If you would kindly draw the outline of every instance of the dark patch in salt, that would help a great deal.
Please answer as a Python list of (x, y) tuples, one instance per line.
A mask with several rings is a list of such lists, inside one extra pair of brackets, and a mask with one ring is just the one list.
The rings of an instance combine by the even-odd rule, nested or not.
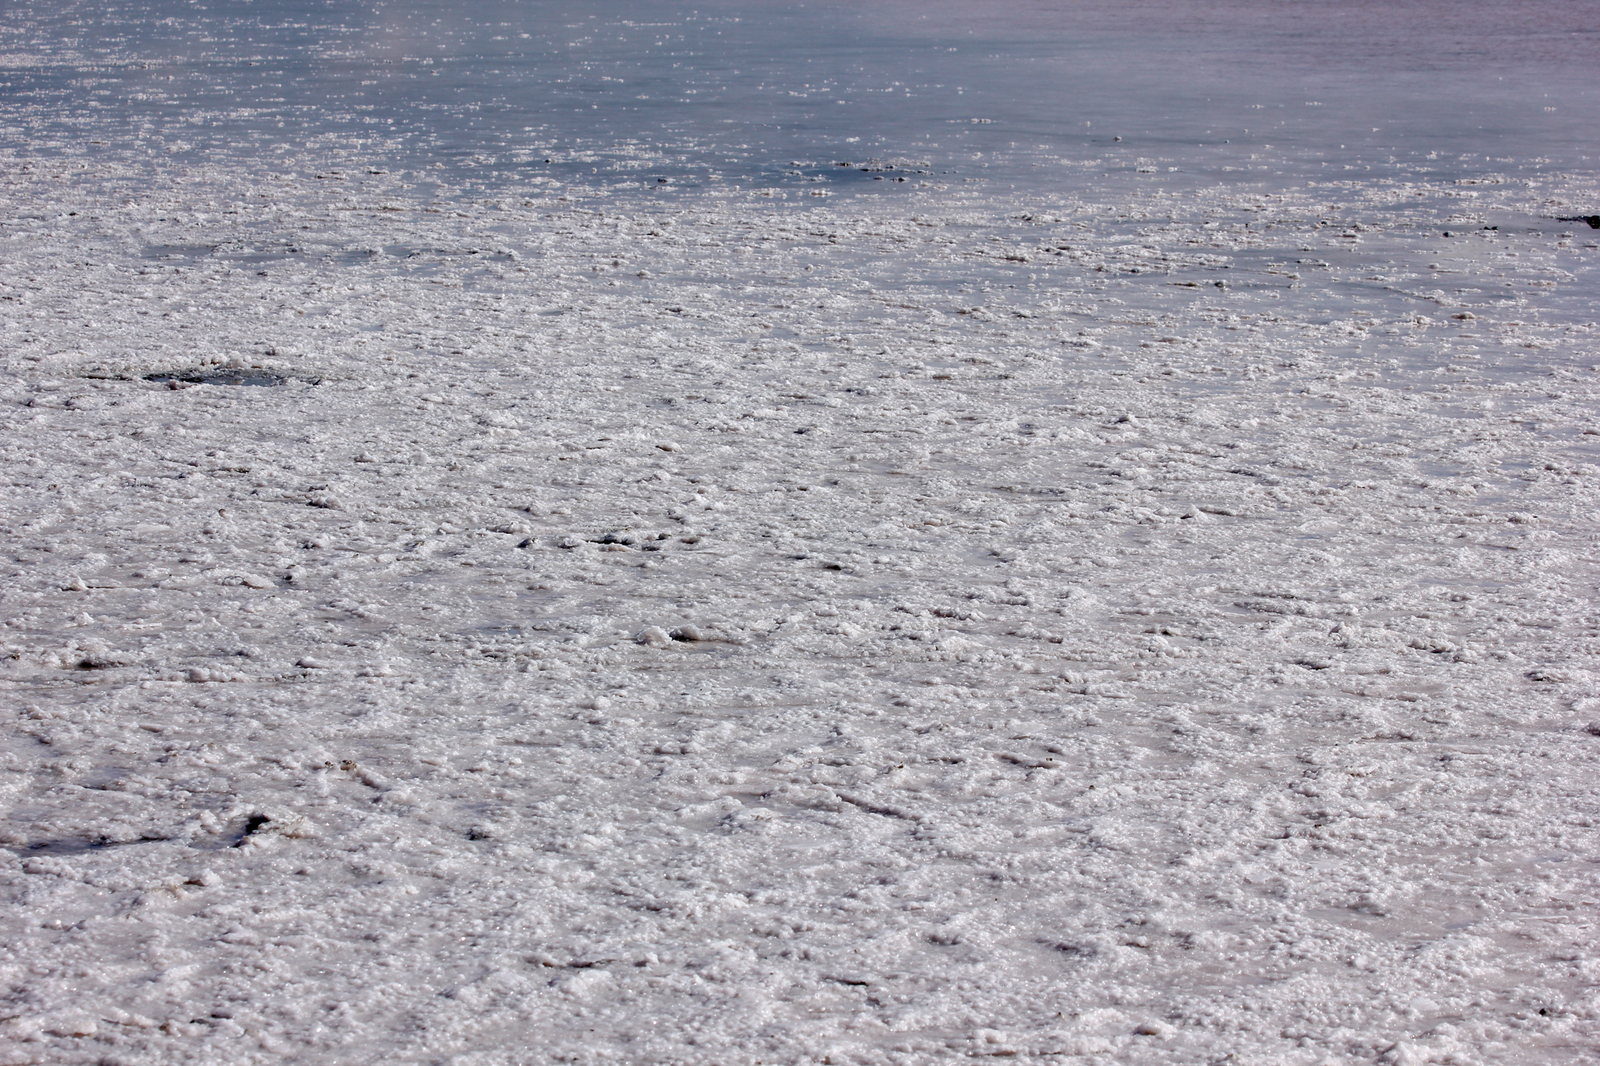
[(270, 817), (260, 814), (256, 814), (250, 816), (246, 821), (242, 835), (247, 836), (251, 835), (259, 831), (271, 821)]
[(42, 855), (77, 855), (121, 847), (170, 841), (165, 837), (145, 837), (129, 840), (118, 840), (100, 836), (77, 836), (37, 841), (20, 845), (0, 845), (19, 856)]
[(290, 379), (283, 375), (257, 368), (221, 367), (212, 369), (201, 369), (152, 373), (145, 376), (145, 380), (173, 385), (206, 385), (271, 387), (285, 385)]

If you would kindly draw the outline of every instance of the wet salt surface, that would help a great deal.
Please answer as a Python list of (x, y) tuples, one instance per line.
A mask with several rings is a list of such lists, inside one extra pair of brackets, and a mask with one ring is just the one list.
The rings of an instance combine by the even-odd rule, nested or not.
[(254, 368), (218, 367), (217, 368), (182, 371), (159, 372), (147, 375), (144, 379), (176, 386), (202, 384), (215, 385), (270, 387), (285, 384), (289, 379), (282, 375)]
[[(128, 6), (54, 40), (36, 8), (10, 28), (4, 226), (0, 635), (3, 943), (5, 1062), (925, 1062), (989, 1056), (1048, 1062), (1583, 1062), (1594, 1044), (1595, 737), (1596, 239), (1582, 223), (1598, 193), (1577, 144), (1458, 143), (1447, 172), (1416, 151), (1337, 156), (1336, 116), (1226, 172), (1207, 148), (1070, 145), (908, 182), (851, 179), (761, 178), (764, 140), (711, 183), (695, 116), (672, 138), (645, 181), (623, 182), (614, 140), (632, 102), (598, 92), (590, 174), (476, 176), (443, 139), (475, 137), (467, 108), (380, 144), (313, 114), (268, 167), (250, 114), (177, 131), (195, 96), (144, 102), (70, 83), (103, 55), (276, 54), (307, 33), (305, 77), (362, 76), (353, 9), (298, 19), (262, 5), (220, 33), (179, 10), (165, 29)], [(1572, 99), (1589, 91), (1547, 5), (1537, 37), (1498, 36), (1499, 107), (1559, 123), (1521, 80), (1537, 59)], [(887, 129), (856, 158), (918, 158), (880, 110)], [(1146, 54), (1217, 49), (1219, 36), (1142, 38)], [(1443, 52), (1485, 28), (1451, 14), (1436, 34)], [(1151, 96), (1097, 94), (1083, 106), (1132, 115)], [(1476, 84), (1442, 59), (1431, 71), (1471, 104)], [(417, 42), (456, 41), (395, 7)], [(956, 145), (1028, 117), (1026, 100)]]

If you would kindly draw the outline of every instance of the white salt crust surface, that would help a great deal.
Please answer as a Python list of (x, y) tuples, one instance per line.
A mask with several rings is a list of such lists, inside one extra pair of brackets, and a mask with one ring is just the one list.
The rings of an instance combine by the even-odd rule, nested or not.
[[(1021, 1063), (1592, 1063), (1600, 1035), (1597, 995), (1596, 383), (1595, 238), (1558, 221), (1560, 175), (1476, 186), (1346, 182), (1281, 190), (1120, 186), (1055, 200), (934, 186), (879, 200), (784, 202), (738, 193), (657, 203), (568, 196), (423, 203), (381, 175), (187, 169), (138, 180), (12, 160), (0, 229), (1, 560), (1, 1063), (921, 1063), (1004, 1056)], [(275, 387), (150, 381), (227, 368)]]

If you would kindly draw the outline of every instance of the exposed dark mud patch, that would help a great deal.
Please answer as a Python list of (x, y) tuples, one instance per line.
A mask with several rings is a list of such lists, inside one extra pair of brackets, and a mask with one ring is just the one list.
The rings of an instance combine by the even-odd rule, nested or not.
[(258, 368), (220, 367), (180, 371), (165, 371), (145, 375), (145, 380), (180, 387), (190, 385), (249, 386), (263, 387), (282, 386), (292, 379), (284, 375)]

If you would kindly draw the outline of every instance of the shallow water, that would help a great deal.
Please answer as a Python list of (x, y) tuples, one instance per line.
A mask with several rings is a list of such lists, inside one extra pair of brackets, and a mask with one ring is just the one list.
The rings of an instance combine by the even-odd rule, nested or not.
[[(492, 3), (447, 7), (420, 1), (308, 4), (272, 0), (226, 6), (145, 0), (109, 6), (11, 4), (0, 44), (10, 148), (26, 153), (141, 153), (150, 164), (249, 157), (270, 170), (274, 157), (309, 148), (332, 166), (404, 167), (425, 188), (581, 180), (634, 189), (715, 185), (886, 190), (896, 177), (952, 176), (1044, 192), (1081, 179), (1059, 164), (1099, 158), (1116, 174), (1154, 165), (1169, 186), (1217, 179), (1270, 184), (1354, 169), (1363, 176), (1467, 177), (1514, 166), (1562, 169), (1590, 163), (1600, 44), (1592, 3), (1272, 3), (942, 3), (866, 7), (840, 3)], [(875, 159), (896, 169), (863, 171)]]

